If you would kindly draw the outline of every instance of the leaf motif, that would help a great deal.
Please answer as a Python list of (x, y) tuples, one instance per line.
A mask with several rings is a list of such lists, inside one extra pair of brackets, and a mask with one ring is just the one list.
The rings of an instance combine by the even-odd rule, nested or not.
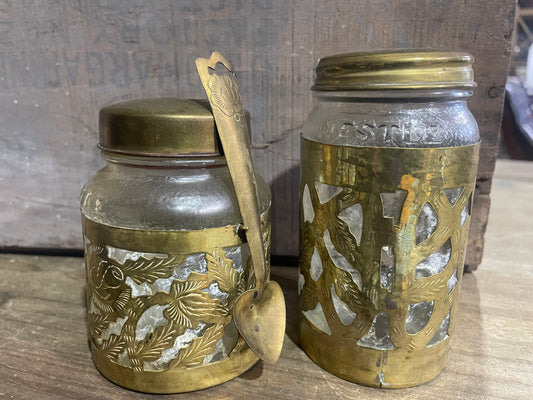
[(177, 334), (172, 323), (165, 325), (156, 327), (154, 331), (145, 338), (134, 350), (130, 355), (130, 357), (144, 361), (153, 361), (160, 358), (162, 351), (172, 346), (174, 342), (176, 334)]
[(357, 312), (357, 309), (361, 307), (366, 307), (368, 302), (353, 280), (350, 273), (335, 266), (333, 269), (335, 290), (337, 295), (352, 311)]
[(167, 278), (173, 274), (173, 265), (177, 264), (178, 255), (164, 258), (157, 257), (149, 259), (141, 257), (137, 260), (133, 260), (129, 259), (123, 263), (122, 268), (124, 275), (128, 276), (137, 284), (141, 284), (145, 282), (151, 283), (160, 278)]
[(106, 315), (98, 313), (91, 312), (88, 316), (88, 325), (90, 336), (100, 336), (103, 331), (109, 326), (110, 320), (107, 320)]
[(170, 294), (171, 298), (169, 306), (165, 309), (164, 314), (166, 317), (178, 323), (179, 325), (190, 329), (195, 327), (201, 321), (212, 323), (224, 318), (227, 312), (220, 300), (211, 298), (207, 292), (201, 290), (207, 287), (207, 280), (191, 280), (183, 281), (176, 279), (172, 284)]
[(111, 334), (109, 338), (103, 341), (100, 350), (101, 354), (107, 358), (112, 361), (116, 361), (118, 356), (124, 349), (125, 345), (125, 341), (115, 334)]
[(235, 290), (239, 282), (240, 274), (233, 266), (233, 261), (226, 257), (225, 253), (222, 249), (216, 248), (213, 252), (213, 254), (206, 254), (206, 259), (208, 263), (208, 271), (207, 273), (209, 281), (217, 281), (219, 289), (225, 293), (229, 293)]
[(124, 326), (122, 330), (121, 335), (124, 339), (128, 345), (128, 354), (133, 354), (133, 348), (135, 341), (135, 326), (132, 322), (137, 320), (132, 319), (131, 321), (127, 321)]
[(125, 290), (121, 291), (113, 303), (112, 307), (114, 311), (118, 311), (123, 309), (126, 306), (130, 299), (131, 293), (131, 288), (127, 287)]
[(91, 302), (93, 307), (98, 310), (104, 313), (110, 313), (114, 312), (113, 305), (112, 307), (113, 302), (107, 301), (106, 300), (101, 298), (96, 292), (91, 298)]
[(311, 280), (306, 280), (299, 297), (299, 304), (300, 310), (305, 311), (311, 310), (315, 308), (318, 302), (318, 290), (317, 286), (315, 282)]
[(350, 230), (347, 223), (337, 217), (335, 218), (333, 228), (330, 232), (332, 241), (337, 249), (352, 265), (355, 264), (355, 257), (359, 256), (359, 249), (357, 245), (356, 239)]
[[(248, 280), (246, 267), (245, 267), (238, 282), (237, 289), (234, 298), (237, 298), (240, 294), (244, 293), (247, 289)], [(233, 304), (230, 305), (233, 306)]]
[(142, 313), (144, 309), (145, 305), (144, 301), (139, 297), (135, 298), (133, 298), (127, 310), (125, 310), (126, 314), (132, 319), (138, 319)]
[(247, 290), (255, 288), (256, 284), (255, 276), (252, 262), (251, 257), (247, 257), (246, 264), (243, 259), (243, 270), (240, 277), (237, 288), (237, 294), (240, 294)]
[(440, 272), (439, 274), (429, 277), (420, 278), (409, 288), (406, 294), (407, 297), (411, 303), (417, 303), (423, 301), (429, 301), (447, 294), (448, 290), (446, 283), (449, 277)]
[(170, 369), (178, 366), (183, 367), (193, 367), (201, 365), (201, 364), (206, 356), (212, 353), (215, 348), (217, 343), (224, 335), (224, 324), (216, 324), (209, 328), (208, 328), (202, 336), (193, 340), (189, 347), (181, 349), (177, 357), (173, 360), (169, 366)]
[(300, 263), (303, 265), (309, 265), (312, 255), (314, 251), (314, 246), (316, 239), (311, 225), (308, 221), (304, 222), (303, 231), (302, 246), (300, 252)]

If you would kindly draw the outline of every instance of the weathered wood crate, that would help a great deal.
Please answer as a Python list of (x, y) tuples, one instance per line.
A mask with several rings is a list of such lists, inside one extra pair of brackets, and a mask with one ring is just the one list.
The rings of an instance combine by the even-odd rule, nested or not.
[(350, 51), (389, 48), (443, 48), (470, 52), (477, 58), (474, 66), (478, 87), (470, 104), (484, 138), (467, 264), (475, 269), (481, 259), (484, 231), (488, 213), (491, 178), (497, 151), (505, 81), (508, 70), (515, 4), (514, 0), (428, 0), (242, 1), (150, 0), (93, 2), (60, 0), (52, 1), (25, 0), (0, 2), (0, 248), (5, 250), (34, 249), (81, 249), (81, 239), (78, 194), (90, 175), (103, 165), (97, 149), (98, 108), (110, 103), (133, 98), (173, 96), (184, 98), (205, 97), (193, 63), (198, 56), (208, 56), (215, 48), (231, 59), (237, 72), (244, 101), (252, 116), (253, 154), (257, 169), (270, 182), (273, 193), (273, 254), (296, 256), (298, 239), (299, 136), (303, 122), (312, 107), (311, 87), (316, 63), (321, 56)]

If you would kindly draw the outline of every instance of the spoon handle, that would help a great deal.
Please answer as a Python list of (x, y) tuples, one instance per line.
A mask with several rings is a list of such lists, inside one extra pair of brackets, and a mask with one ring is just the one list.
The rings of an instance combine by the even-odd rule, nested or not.
[(248, 135), (248, 127), (237, 82), (230, 63), (219, 52), (214, 52), (209, 59), (199, 57), (196, 61), (197, 70), (210, 103), (235, 190), (249, 246), (256, 282), (256, 294), (253, 298), (258, 298), (262, 295), (266, 279), (266, 264), (258, 201), (257, 185), (250, 153)]

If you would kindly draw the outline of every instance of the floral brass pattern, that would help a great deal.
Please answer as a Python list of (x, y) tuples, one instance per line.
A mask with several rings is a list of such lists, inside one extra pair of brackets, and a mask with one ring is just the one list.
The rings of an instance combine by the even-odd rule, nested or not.
[(217, 107), (226, 115), (233, 118), (238, 121), (241, 119), (244, 114), (244, 110), (239, 92), (237, 81), (233, 73), (227, 73), (222, 75), (213, 74), (210, 78), (208, 84), (211, 94), (210, 99), (211, 103)]
[[(232, 326), (232, 311), (235, 300), (239, 295), (255, 285), (253, 270), (249, 265), (249, 253), (236, 233), (234, 242), (230, 244), (231, 237), (224, 231), (223, 247), (213, 247), (198, 253), (198, 248), (191, 249), (191, 253), (154, 252), (153, 248), (160, 238), (156, 232), (151, 240), (151, 231), (146, 232), (145, 241), (152, 252), (143, 252), (139, 249), (127, 250), (117, 247), (117, 242), (132, 234), (132, 240), (139, 244), (142, 234), (85, 221), (85, 257), (87, 273), (87, 299), (89, 336), (95, 362), (105, 375), (127, 387), (131, 382), (122, 383), (113, 376), (113, 365), (132, 370), (133, 373), (164, 373), (181, 370), (185, 373), (192, 368), (206, 368), (207, 364), (217, 364), (232, 356), (236, 360), (249, 349)], [(146, 311), (154, 307), (161, 307), (163, 317), (142, 337), (138, 337), (138, 326)], [(270, 252), (270, 228), (269, 211), (262, 215), (265, 251)], [(221, 231), (216, 229), (200, 231), (193, 231), (193, 235), (216, 236), (205, 242), (215, 243)], [(189, 331), (195, 331), (197, 337), (189, 337), (188, 342), (173, 350), (176, 340)], [(234, 348), (226, 348), (226, 355), (212, 356), (223, 341)], [(208, 374), (205, 382), (191, 383), (193, 389), (212, 385), (214, 381)], [(235, 375), (235, 369), (225, 372), (221, 366), (220, 379), (226, 380)], [(240, 254), (242, 265), (237, 265), (229, 255), (230, 249), (233, 254)], [(181, 241), (189, 232), (178, 232), (165, 235), (175, 235), (175, 241)], [(256, 360), (255, 356), (245, 355), (243, 363), (249, 366), (250, 360)], [(113, 246), (100, 241), (104, 237), (112, 238)], [(225, 338), (229, 330), (237, 338), (233, 341)], [(174, 350), (174, 355), (163, 360), (163, 354)], [(190, 266), (191, 258), (202, 264)], [(217, 288), (215, 296), (210, 291), (214, 284)], [(139, 390), (152, 390), (142, 387), (130, 386)], [(167, 384), (162, 384), (162, 392), (167, 391)], [(189, 270), (181, 272), (185, 264)], [(182, 391), (179, 387), (168, 391)]]
[[(248, 268), (238, 272), (233, 266), (233, 261), (225, 257), (224, 249), (215, 248), (212, 253), (206, 253), (207, 269), (206, 273), (191, 272), (186, 280), (174, 279), (169, 292), (158, 291), (150, 295), (140, 295), (134, 298), (131, 287), (126, 284), (126, 277), (130, 278), (137, 284), (153, 284), (157, 278), (169, 278), (173, 273), (175, 267), (185, 260), (185, 255), (162, 257), (148, 259), (141, 257), (137, 260), (128, 260), (121, 264), (107, 256), (106, 251), (102, 246), (88, 244), (87, 249), (88, 279), (87, 283), (88, 301), (88, 323), (92, 346), (114, 363), (120, 363), (119, 354), (126, 352), (133, 369), (140, 372), (144, 370), (145, 363), (159, 359), (163, 351), (172, 347), (177, 337), (185, 333), (185, 330), (195, 328), (201, 322), (210, 326), (203, 335), (193, 340), (190, 346), (180, 350), (176, 358), (171, 361), (168, 368), (197, 366), (202, 364), (204, 357), (214, 350), (217, 342), (224, 334), (224, 329), (231, 321), (231, 311), (234, 299), (252, 284), (252, 277), (248, 275)], [(144, 340), (136, 340), (136, 327), (140, 318), (146, 310), (156, 305), (167, 305), (163, 313), (168, 323), (164, 325), (158, 325)], [(220, 290), (227, 294), (226, 302), (211, 297), (206, 289), (213, 282), (217, 282)], [(119, 334), (111, 333), (108, 338), (103, 338), (102, 333), (112, 324), (123, 318), (127, 318)]]
[[(372, 386), (405, 387), (431, 380), (444, 366), (449, 340), (432, 340), (444, 319), (449, 317), (448, 336), (453, 332), (466, 243), (479, 149), (478, 145), (454, 148), (428, 149), (356, 148), (322, 144), (302, 139), (302, 164), (301, 197), (308, 191), (312, 208), (311, 217), (304, 215), (305, 205), (301, 204), (300, 284), (301, 340), (304, 350), (322, 367), (346, 379)], [(364, 347), (360, 339), (369, 334), (378, 315), (384, 315), (388, 318), (391, 347), (386, 349)], [(451, 244), (451, 254), (441, 272), (416, 279), (415, 274), (418, 265), (441, 248), (448, 240)], [(410, 305), (433, 301), (432, 313), (423, 327), (413, 335), (406, 331), (406, 322)], [(436, 211), (438, 223), (431, 235), (420, 243), (416, 241), (417, 222), (426, 202)], [(362, 209), (362, 230), (359, 243), (345, 220), (338, 215), (357, 203)], [(382, 194), (405, 191), (406, 195), (401, 206), (398, 220), (384, 214)], [(393, 248), (392, 284), (383, 285), (381, 274), (382, 248)], [(357, 283), (353, 275), (331, 257), (324, 239), (326, 231), (335, 249), (361, 278)], [(314, 326), (305, 316), (305, 312), (315, 309), (319, 304), (331, 334)], [(346, 326), (335, 309), (333, 297), (340, 299), (356, 317)], [(314, 182), (337, 188), (336, 195), (322, 204)], [(462, 187), (461, 193), (452, 205), (444, 189)], [(317, 252), (322, 266), (319, 277), (312, 273), (312, 258)], [(451, 286), (446, 283), (457, 276), (457, 283)], [(427, 366), (428, 356), (433, 365)]]

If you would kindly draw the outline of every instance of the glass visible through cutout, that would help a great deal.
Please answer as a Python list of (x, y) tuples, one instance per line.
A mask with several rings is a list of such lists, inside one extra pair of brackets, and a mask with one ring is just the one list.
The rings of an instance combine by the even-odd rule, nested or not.
[(467, 217), (471, 215), (471, 202), (472, 196), (470, 196), (464, 208), (461, 213), (461, 226), (464, 226), (464, 224), (466, 221)]
[(448, 199), (452, 207), (454, 206), (457, 200), (460, 196), (463, 190), (463, 187), (454, 187), (456, 188), (452, 188), (444, 189), (444, 192)]
[(393, 250), (393, 246), (383, 246), (381, 252), (381, 269), (380, 274), (382, 287), (388, 289), (389, 293), (392, 289), (393, 281), (393, 276), (395, 259)]
[(426, 202), (423, 206), (417, 222), (415, 238), (416, 238), (416, 244), (418, 244), (429, 238), (434, 232), (437, 226), (438, 222), (438, 218), (437, 214), (434, 209), (430, 204)]
[(449, 334), (448, 335), (448, 331), (450, 320), (450, 312), (448, 312), (448, 313), (441, 323), (435, 334), (431, 340), (430, 340), (426, 346), (426, 348), (433, 346), (443, 341), (448, 338)]
[(393, 193), (381, 193), (381, 197), (383, 208), (383, 213), (384, 217), (394, 218), (394, 225), (397, 225), (400, 218), (404, 202), (407, 195), (407, 191), (401, 189)]
[(415, 273), (415, 279), (432, 276), (443, 271), (450, 260), (452, 248), (450, 239), (448, 239), (440, 249), (436, 252), (432, 254), (418, 264)]
[(331, 330), (328, 324), (326, 319), (320, 302), (318, 302), (316, 307), (312, 310), (303, 311), (304, 316), (308, 319), (310, 323), (323, 332), (331, 336)]
[(395, 348), (391, 340), (389, 330), (389, 319), (387, 314), (383, 312), (377, 314), (373, 321), (372, 325), (367, 334), (360, 339), (359, 339), (357, 343), (359, 346), (371, 348), (379, 350), (394, 350)]
[(339, 213), (339, 218), (344, 221), (348, 225), (349, 229), (352, 234), (356, 239), (358, 246), (361, 242), (362, 231), (363, 227), (363, 212), (361, 204), (355, 204), (343, 210)]
[(427, 302), (413, 303), (409, 304), (408, 311), (406, 317), (406, 329), (409, 334), (415, 334), (424, 328), (429, 320), (434, 308), (434, 301)]
[(342, 323), (347, 326), (354, 322), (356, 317), (356, 313), (351, 310), (346, 303), (341, 300), (337, 295), (335, 289), (334, 284), (332, 284), (331, 289), (331, 294), (334, 307), (337, 314)]
[(305, 278), (303, 274), (299, 271), (298, 272), (298, 294), (299, 296), (305, 284)]
[(447, 286), (449, 291), (448, 293), (452, 293), (451, 292), (455, 287), (458, 281), (457, 272), (457, 268), (454, 272), (454, 273), (447, 282)]
[(304, 221), (308, 221), (311, 222), (313, 221), (315, 217), (315, 213), (313, 208), (312, 201), (310, 195), (309, 189), (307, 185), (305, 185), (302, 197), (302, 201), (303, 211)]
[(314, 251), (311, 259), (310, 272), (311, 277), (316, 283), (320, 277), (321, 276), (323, 271), (323, 267), (322, 262), (320, 256), (316, 247), (315, 246)]
[(160, 325), (166, 325), (170, 322), (164, 317), (163, 312), (168, 306), (168, 304), (164, 305), (156, 305), (152, 306), (145, 310), (143, 314), (139, 318), (136, 327), (136, 331), (135, 338), (136, 342), (143, 340), (146, 336), (148, 334), (154, 331), (155, 328)]
[(341, 187), (334, 186), (326, 184), (317, 181), (315, 182), (315, 186), (319, 199), (320, 203), (325, 204), (342, 191)]
[(337, 267), (346, 271), (352, 276), (352, 279), (359, 289), (361, 289), (361, 276), (358, 270), (353, 267), (346, 259), (343, 255), (338, 252), (332, 243), (330, 235), (329, 230), (326, 229), (324, 233), (324, 242), (329, 255), (333, 262)]

